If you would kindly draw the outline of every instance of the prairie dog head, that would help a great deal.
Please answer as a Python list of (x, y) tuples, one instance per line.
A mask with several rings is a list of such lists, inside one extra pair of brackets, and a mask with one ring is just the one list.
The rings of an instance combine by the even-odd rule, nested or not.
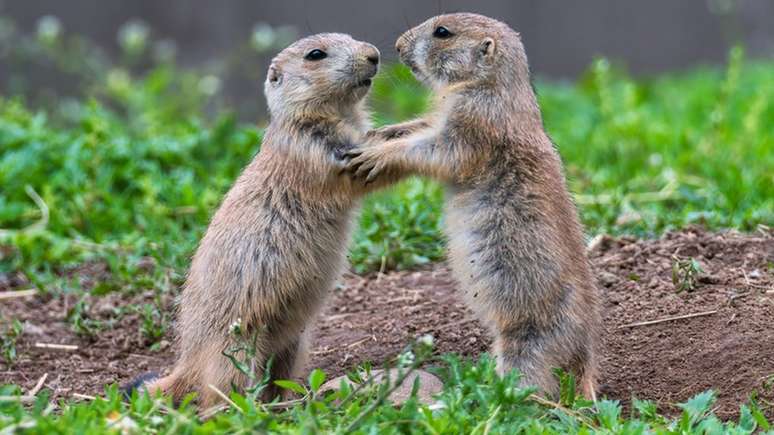
[(402, 62), (411, 68), (418, 79), (437, 89), (463, 82), (502, 81), (506, 83), (510, 80), (529, 79), (529, 75), (526, 56), (519, 35), (504, 23), (481, 15), (469, 13), (453, 13), (434, 17), (409, 30), (399, 37), (395, 45)]
[(266, 78), (264, 89), (271, 115), (276, 116), (311, 113), (318, 114), (346, 112), (363, 99), (370, 88), (371, 80), (378, 70), (379, 50), (371, 44), (354, 40), (350, 35), (335, 33), (321, 33), (304, 38), (294, 43), (282, 51), (273, 59)]

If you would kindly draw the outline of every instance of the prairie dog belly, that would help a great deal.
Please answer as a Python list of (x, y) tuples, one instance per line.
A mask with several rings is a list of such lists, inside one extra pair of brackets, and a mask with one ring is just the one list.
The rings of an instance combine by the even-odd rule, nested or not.
[(487, 320), (485, 314), (490, 308), (483, 306), (487, 303), (482, 293), (493, 286), (491, 282), (480, 275), (479, 266), (481, 259), (482, 240), (476, 229), (477, 212), (470, 193), (462, 193), (456, 192), (448, 194), (445, 214), (446, 218), (445, 229), (448, 239), (448, 259), (454, 276), (458, 282), (462, 294), (469, 306), (473, 308), (480, 319)]
[[(522, 321), (531, 317), (534, 311), (547, 309), (556, 303), (559, 280), (559, 270), (543, 235), (542, 223), (529, 214), (528, 208), (520, 203), (518, 195), (509, 196), (496, 202), (487, 201), (485, 192), (473, 189), (454, 193), (447, 201), (447, 218), (446, 229), (449, 239), (449, 258), (455, 278), (459, 281), (463, 295), (484, 321), (490, 322), (490, 327), (499, 322)], [(485, 314), (499, 311), (505, 317), (497, 318)]]
[(282, 336), (292, 336), (315, 311), (344, 268), (353, 207), (343, 207), (330, 204), (304, 204), (292, 191), (277, 189), (251, 200), (257, 203), (248, 208), (238, 199), (240, 213), (229, 212), (231, 204), (225, 204), (214, 218), (193, 261), (181, 302), (181, 322), (192, 327), (197, 324), (225, 332), (231, 323), (240, 318), (246, 327), (269, 327), (282, 332)]

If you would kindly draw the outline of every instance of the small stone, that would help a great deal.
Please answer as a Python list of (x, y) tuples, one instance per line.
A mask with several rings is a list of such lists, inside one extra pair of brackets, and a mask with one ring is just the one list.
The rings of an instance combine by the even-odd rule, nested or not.
[(610, 287), (618, 281), (618, 277), (616, 275), (609, 272), (603, 271), (599, 273), (598, 278), (599, 283), (606, 287)]
[(593, 238), (589, 241), (586, 248), (588, 253), (590, 253), (598, 250), (602, 252), (609, 250), (614, 240), (612, 237), (606, 234), (598, 234)]
[(616, 224), (621, 226), (638, 222), (642, 220), (642, 216), (638, 212), (634, 211), (625, 211), (617, 217)]
[(11, 286), (11, 282), (10, 277), (8, 274), (0, 273), (0, 289), (4, 289), (12, 287)]
[(720, 281), (717, 277), (710, 275), (706, 274), (702, 274), (697, 277), (698, 282), (699, 282), (703, 284), (716, 284), (720, 282)]
[(137, 268), (142, 271), (148, 273), (152, 272), (156, 266), (156, 261), (153, 257), (145, 256), (140, 258), (137, 264)]
[(100, 298), (96, 304), (94, 308), (96, 313), (100, 315), (107, 316), (113, 314), (116, 309), (116, 307), (109, 298)]
[[(419, 388), (417, 392), (417, 399), (424, 404), (430, 404), (434, 403), (433, 396), (438, 394), (443, 390), (443, 385), (440, 379), (434, 375), (423, 370), (416, 370), (410, 374), (396, 390), (391, 393), (388, 399), (395, 405), (399, 405), (405, 402), (410, 398), (415, 379), (419, 378)], [(338, 390), (342, 380), (346, 381), (351, 387), (355, 387), (354, 383), (345, 375), (328, 381), (321, 387), (320, 391)], [(385, 370), (372, 370), (371, 374), (374, 378), (375, 385), (379, 383), (384, 379)], [(395, 369), (390, 369), (390, 379), (393, 383), (397, 373)]]
[(35, 335), (43, 335), (44, 331), (41, 327), (29, 322), (30, 321), (25, 321), (23, 325), (23, 330), (24, 334)]

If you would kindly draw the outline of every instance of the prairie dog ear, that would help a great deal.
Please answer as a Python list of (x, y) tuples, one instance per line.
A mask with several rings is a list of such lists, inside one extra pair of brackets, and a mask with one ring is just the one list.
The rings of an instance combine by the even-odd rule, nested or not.
[(486, 59), (491, 57), (495, 52), (496, 48), (496, 44), (493, 38), (489, 37), (485, 37), (481, 42), (479, 46), (479, 53), (482, 58)]
[(267, 81), (273, 85), (277, 85), (281, 84), (282, 80), (282, 73), (280, 69), (273, 63), (269, 68), (267, 77)]

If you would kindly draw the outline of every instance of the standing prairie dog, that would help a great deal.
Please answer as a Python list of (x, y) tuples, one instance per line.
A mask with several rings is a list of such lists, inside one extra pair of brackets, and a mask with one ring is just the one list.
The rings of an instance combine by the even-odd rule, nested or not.
[(585, 396), (595, 398), (597, 367), (595, 349), (600, 331), (598, 296), (585, 252), (581, 225), (566, 185), (560, 158), (543, 127), (540, 110), (530, 80), (527, 59), (519, 35), (502, 22), (475, 14), (461, 13), (434, 17), (401, 35), (396, 45), (402, 61), (411, 68), (417, 77), (434, 88), (437, 94), (436, 110), (428, 118), (371, 131), (369, 145), (349, 152), (351, 171), (370, 180), (381, 178), (379, 174), (400, 171), (435, 177), (447, 185), (446, 230), (449, 240), (449, 261), (466, 300), (495, 336), (494, 349), (501, 372), (517, 368), (523, 373), (522, 385), (533, 385), (552, 395), (559, 391), (551, 370), (559, 367), (578, 376)]
[[(222, 353), (234, 345), (228, 327), (241, 321), (241, 331), (256, 337), (257, 367), (263, 367), (273, 357), (270, 379), (291, 378), (304, 362), (306, 331), (325, 297), (344, 268), (353, 215), (360, 197), (366, 193), (366, 187), (343, 172), (343, 154), (362, 140), (369, 126), (369, 115), (364, 108), (363, 100), (378, 69), (379, 51), (372, 45), (357, 41), (347, 35), (328, 33), (307, 37), (289, 46), (273, 59), (265, 85), (271, 121), (265, 132), (261, 150), (236, 181), (213, 218), (195, 254), (179, 303), (177, 331), (180, 356), (170, 375), (152, 382), (145, 387), (152, 392), (160, 390), (178, 399), (192, 391), (198, 391), (201, 407), (212, 406), (220, 398), (210, 385), (225, 393), (235, 386), (244, 387), (247, 380)], [(371, 190), (389, 182), (383, 179), (367, 188)], [(277, 392), (271, 389), (266, 398)]]

